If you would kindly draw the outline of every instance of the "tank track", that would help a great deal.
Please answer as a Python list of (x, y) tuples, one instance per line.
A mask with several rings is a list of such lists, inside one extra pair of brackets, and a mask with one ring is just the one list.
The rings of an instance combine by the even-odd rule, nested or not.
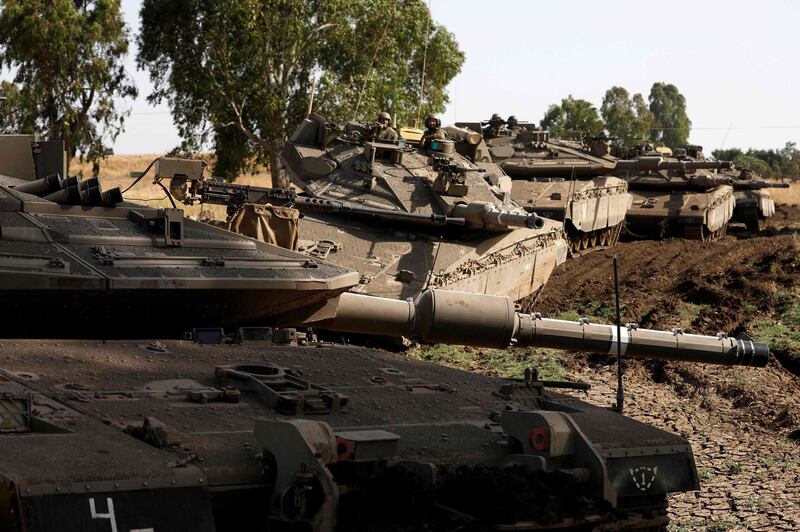
[(747, 230), (753, 233), (759, 233), (766, 228), (769, 222), (768, 218), (761, 216), (758, 208), (756, 207), (743, 209), (739, 218), (745, 225)]
[(572, 256), (580, 256), (586, 253), (597, 250), (606, 249), (614, 246), (618, 241), (624, 222), (614, 226), (589, 232), (578, 231), (571, 223), (567, 222), (565, 225), (565, 230), (570, 251)]
[(690, 240), (697, 240), (705, 242), (710, 242), (718, 240), (724, 237), (727, 232), (727, 223), (714, 232), (710, 231), (704, 224), (683, 224), (681, 237)]

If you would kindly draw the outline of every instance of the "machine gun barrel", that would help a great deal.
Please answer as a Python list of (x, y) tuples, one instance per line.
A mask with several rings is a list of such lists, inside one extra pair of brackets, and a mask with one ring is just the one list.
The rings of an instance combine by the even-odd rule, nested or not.
[(368, 207), (340, 201), (321, 198), (314, 198), (299, 196), (295, 196), (293, 200), (295, 206), (302, 211), (307, 209), (319, 212), (326, 212), (352, 214), (379, 217), (384, 219), (400, 221), (429, 223), (436, 225), (444, 225), (450, 221), (446, 216), (433, 213), (427, 214)]
[(463, 223), (463, 220), (448, 219), (445, 215), (432, 213), (428, 214), (399, 211), (364, 206), (336, 200), (299, 196), (290, 190), (224, 183), (216, 181), (203, 181), (200, 196), (200, 202), (227, 205), (229, 214), (236, 211), (242, 204), (247, 203), (261, 204), (274, 202), (291, 203), (301, 211), (309, 210), (319, 212), (353, 214), (376, 217), (389, 220), (443, 225), (449, 223)]
[(616, 170), (635, 172), (641, 172), (667, 170), (679, 171), (684, 173), (691, 172), (698, 170), (731, 169), (733, 166), (730, 161), (708, 161), (666, 160), (659, 156), (642, 156), (637, 158), (628, 160), (620, 160), (616, 161)]
[(638, 328), (630, 325), (621, 328), (621, 337), (617, 338), (616, 325), (590, 324), (586, 320), (570, 321), (543, 318), (536, 314), (515, 313), (514, 303), (510, 298), (439, 290), (426, 290), (414, 301), (402, 301), (350, 293), (339, 295), (334, 318), (330, 314), (310, 317), (305, 323), (331, 330), (357, 333), (412, 337), (426, 342), (501, 348), (516, 345), (615, 354), (619, 343), (623, 355), (635, 358), (649, 358), (728, 365), (765, 366), (770, 358), (767, 344), (755, 342), (745, 336), (731, 338), (724, 335), (712, 336), (686, 334), (680, 331), (662, 331)]

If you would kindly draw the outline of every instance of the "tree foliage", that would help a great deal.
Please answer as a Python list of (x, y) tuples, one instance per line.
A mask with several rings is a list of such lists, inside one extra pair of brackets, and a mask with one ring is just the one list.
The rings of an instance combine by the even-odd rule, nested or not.
[(787, 142), (783, 148), (777, 149), (748, 149), (746, 152), (738, 148), (721, 149), (713, 150), (712, 155), (719, 160), (731, 161), (740, 166), (755, 171), (763, 177), (797, 180), (800, 176), (800, 153), (795, 142)]
[(0, 127), (5, 131), (36, 133), (51, 139), (64, 139), (69, 156), (79, 154), (97, 163), (103, 152), (104, 139), (112, 142), (122, 130), (126, 113), (118, 109), (118, 99), (134, 98), (138, 92), (126, 73), (122, 61), (128, 50), (128, 35), (120, 10), (119, 0), (0, 0), (0, 64), (12, 74), (14, 82), (3, 81), (2, 91), (8, 99), (4, 104)]
[(600, 111), (605, 124), (605, 129), (610, 137), (618, 139), (626, 145), (630, 144), (643, 139), (649, 138), (653, 121), (653, 117), (641, 94), (635, 94), (632, 98), (627, 90), (621, 87), (615, 86), (606, 91)]
[(584, 136), (596, 136), (602, 133), (604, 125), (598, 114), (597, 110), (589, 101), (581, 99), (575, 99), (571, 95), (566, 98), (562, 99), (560, 105), (550, 105), (540, 124), (545, 129), (549, 130), (553, 137), (566, 138), (580, 138)]
[(649, 109), (653, 117), (653, 128), (650, 133), (650, 138), (653, 142), (676, 148), (687, 143), (691, 128), (691, 122), (687, 115), (685, 98), (675, 85), (657, 82), (652, 85), (649, 97)]
[(441, 112), (447, 102), (446, 85), (460, 70), (464, 57), (452, 35), (432, 20), (423, 0), (182, 0), (144, 0), (140, 13), (141, 23), (138, 64), (149, 72), (155, 87), (151, 102), (168, 101), (186, 149), (195, 149), (207, 141), (212, 142), (218, 156), (214, 172), (229, 179), (259, 164), (269, 164), (277, 179), (277, 155), (285, 138), (306, 114), (314, 75), (321, 76), (314, 108), (331, 120), (373, 120), (378, 111), (386, 110), (399, 116), (400, 124), (416, 116), (422, 66), (425, 62), (424, 112)]

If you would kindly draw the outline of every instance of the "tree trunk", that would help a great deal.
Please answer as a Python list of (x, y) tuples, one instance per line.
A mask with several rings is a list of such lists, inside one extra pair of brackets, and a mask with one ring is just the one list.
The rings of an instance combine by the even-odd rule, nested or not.
[(283, 168), (279, 156), (276, 154), (270, 157), (270, 170), (273, 188), (279, 188), (288, 189), (290, 185), (289, 181)]

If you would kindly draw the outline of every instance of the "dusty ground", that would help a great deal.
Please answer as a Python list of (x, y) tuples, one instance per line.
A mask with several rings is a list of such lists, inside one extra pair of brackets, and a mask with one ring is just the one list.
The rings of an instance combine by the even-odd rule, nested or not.
[[(800, 412), (800, 379), (777, 361), (765, 369), (732, 368), (674, 363), (630, 362), (626, 378), (626, 414), (686, 437), (693, 446), (703, 487), (700, 492), (676, 495), (670, 501), (673, 530), (800, 530)], [(742, 240), (731, 235), (712, 245), (680, 240), (626, 243), (618, 246), (624, 321), (654, 328), (683, 327), (689, 332), (708, 333), (745, 331), (772, 344), (780, 361), (798, 373), (800, 315), (795, 316), (800, 279), (799, 245), (793, 226), (800, 221), (800, 206), (782, 206), (775, 221), (782, 233)], [(608, 322), (613, 316), (611, 251), (592, 253), (567, 263), (547, 284), (537, 302), (527, 305), (546, 315), (573, 317), (584, 315)], [(565, 362), (570, 377), (590, 383), (593, 387), (586, 398), (597, 405), (614, 403), (616, 365), (610, 360), (596, 360), (579, 355)]]

